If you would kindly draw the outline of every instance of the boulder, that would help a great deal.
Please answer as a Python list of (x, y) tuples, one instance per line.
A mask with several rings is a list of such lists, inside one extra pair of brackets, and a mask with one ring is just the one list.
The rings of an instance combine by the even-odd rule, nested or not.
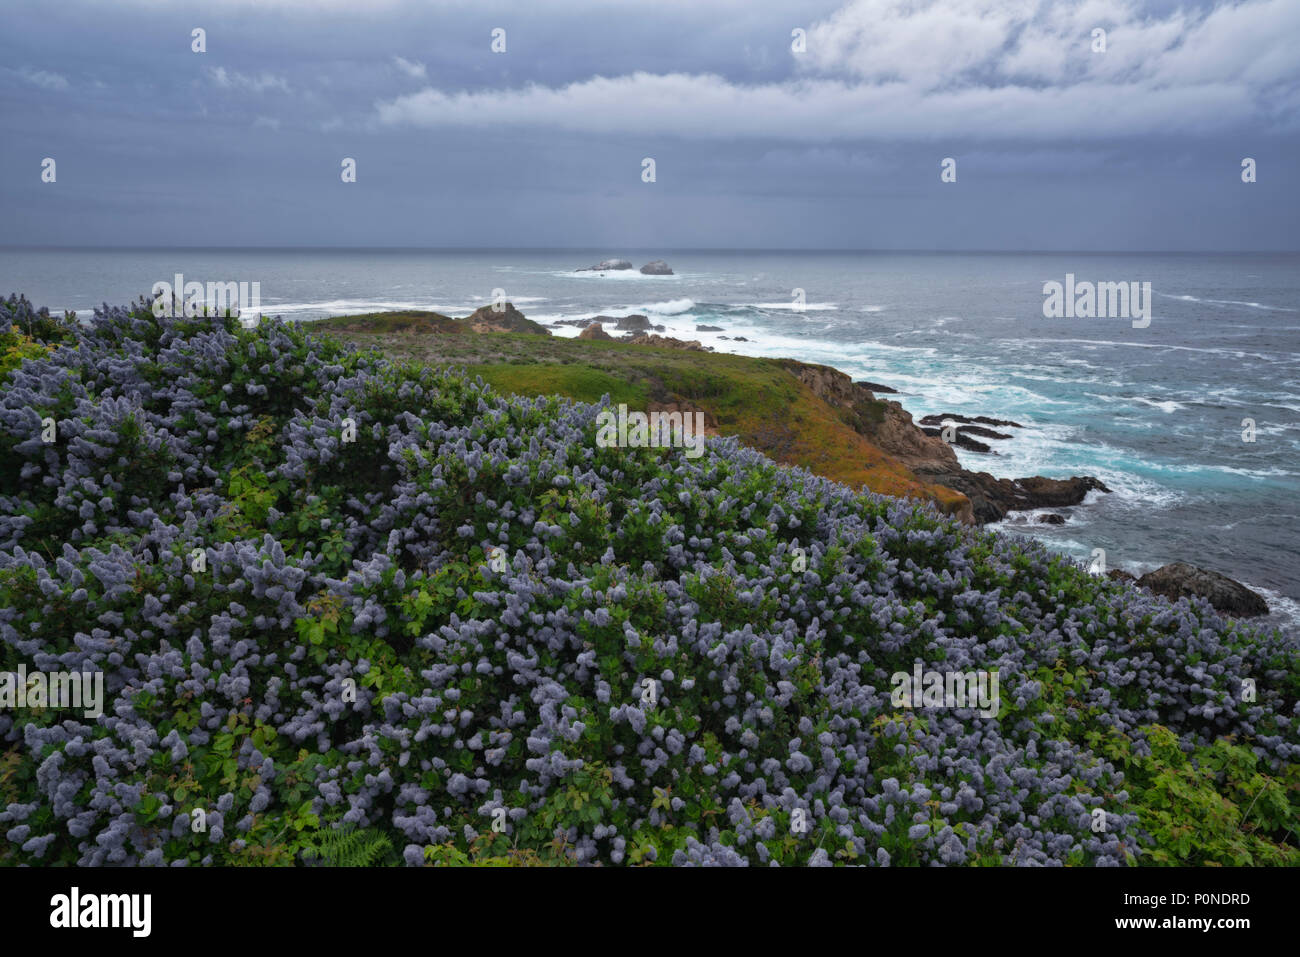
[(1269, 609), (1264, 598), (1242, 584), (1219, 573), (1177, 561), (1161, 567), (1139, 578), (1137, 584), (1156, 594), (1175, 600), (1181, 597), (1200, 597), (1205, 599), (1218, 611), (1236, 617), (1250, 617), (1268, 615)]
[(628, 270), (633, 268), (632, 263), (626, 260), (616, 259), (611, 259), (603, 261), (595, 266), (582, 268), (575, 271), (597, 271), (601, 272), (608, 271)]
[[(632, 314), (615, 320), (617, 330), (630, 331), (645, 331), (651, 329), (651, 324), (647, 316), (640, 314)], [(606, 317), (597, 317), (598, 320)]]
[(577, 338), (585, 340), (598, 340), (613, 341), (613, 337), (604, 331), (602, 325), (598, 322), (593, 322), (580, 332)]
[(1121, 569), (1111, 569), (1105, 575), (1110, 579), (1116, 581), (1134, 582), (1137, 580), (1134, 575)]
[(698, 332), (720, 332), (725, 331), (723, 327), (719, 327), (707, 325), (697, 325), (696, 330)]
[(648, 275), (673, 275), (673, 272), (666, 262), (660, 260), (656, 260), (641, 266), (640, 273)]
[(1041, 524), (1062, 525), (1066, 523), (1066, 517), (1056, 513), (1048, 513), (1037, 516), (1037, 522)]

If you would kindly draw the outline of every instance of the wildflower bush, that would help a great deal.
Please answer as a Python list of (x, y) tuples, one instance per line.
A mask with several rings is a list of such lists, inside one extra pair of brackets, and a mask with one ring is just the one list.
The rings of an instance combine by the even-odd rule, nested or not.
[[(1300, 863), (1295, 639), (1221, 618), (1204, 602), (1169, 601), (1097, 577), (1041, 548), (956, 524), (925, 505), (857, 492), (718, 439), (695, 461), (676, 450), (597, 448), (594, 404), (504, 397), (454, 371), (396, 363), (268, 319), (248, 329), (227, 317), (155, 318), (144, 304), (98, 309), (92, 321), (56, 320), (16, 297), (0, 303), (0, 328), (25, 330), (33, 345), (0, 380), (0, 670), (96, 670), (106, 675), (103, 716), (53, 708), (0, 711), (0, 862), (11, 864), (804, 865)], [(1000, 712), (892, 706), (890, 674), (924, 667), (999, 672)], [(58, 424), (54, 442), (41, 437), (45, 417)]]

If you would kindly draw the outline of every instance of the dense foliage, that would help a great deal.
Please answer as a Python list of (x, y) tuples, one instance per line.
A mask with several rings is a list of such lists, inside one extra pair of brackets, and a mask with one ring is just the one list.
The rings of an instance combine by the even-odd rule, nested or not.
[[(16, 325), (30, 341), (0, 383), (0, 669), (103, 670), (109, 698), (99, 719), (55, 707), (0, 712), (0, 862), (42, 864), (295, 863), (1068, 864), (1300, 862), (1295, 641), (1220, 618), (1205, 603), (1170, 602), (1097, 578), (1042, 549), (958, 525), (920, 504), (855, 492), (722, 440), (694, 461), (673, 450), (597, 448), (594, 404), (504, 397), (454, 372), (393, 363), (268, 319), (250, 329), (229, 318), (155, 319), (145, 307), (99, 309), (91, 322), (58, 321), (14, 298), (0, 304), (0, 329)], [(1001, 712), (893, 707), (889, 676), (920, 661), (928, 668), (998, 670)], [(58, 423), (54, 442), (41, 439), (45, 417)]]

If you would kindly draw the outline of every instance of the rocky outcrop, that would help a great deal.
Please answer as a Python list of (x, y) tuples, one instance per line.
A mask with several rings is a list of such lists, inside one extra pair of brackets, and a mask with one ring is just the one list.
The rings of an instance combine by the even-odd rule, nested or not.
[(612, 320), (607, 317), (601, 316), (597, 317), (597, 321), (614, 321), (616, 330), (631, 331), (643, 331), (651, 329), (651, 324), (647, 316), (640, 314), (633, 314)]
[(674, 275), (673, 271), (664, 260), (656, 260), (641, 266), (640, 273), (648, 275)]
[(652, 346), (681, 349), (691, 351), (712, 351), (711, 347), (705, 347), (698, 341), (685, 341), (670, 337), (643, 333), (630, 336), (620, 340), (632, 345)]
[[(938, 430), (923, 429), (897, 401), (876, 398), (866, 384), (852, 381), (850, 377), (828, 366), (801, 363), (794, 360), (780, 360), (787, 369), (842, 414), (848, 424), (882, 450), (897, 459), (924, 480), (961, 492), (970, 499), (974, 520), (981, 524), (999, 521), (1010, 511), (1067, 507), (1081, 504), (1089, 491), (1110, 491), (1101, 481), (1084, 475), (1060, 480), (1039, 476), (1017, 479), (998, 479), (986, 472), (972, 472), (962, 468), (952, 447), (943, 441)], [(1016, 422), (978, 417), (974, 419), (956, 415), (940, 417), (999, 426), (1019, 427)]]
[(491, 305), (485, 305), (464, 319), (457, 321), (473, 332), (479, 333), (488, 332), (508, 332), (534, 334), (549, 336), (550, 332), (542, 325), (527, 318), (508, 301), (500, 312)]
[(876, 394), (897, 394), (898, 390), (881, 384), (864, 380), (854, 381), (854, 385), (863, 387)]
[[(979, 453), (991, 453), (991, 447), (986, 444), (971, 438), (960, 428), (954, 428), (952, 444), (956, 447)], [(942, 429), (925, 427), (923, 431), (928, 435), (942, 438)]]
[(984, 454), (992, 452), (991, 446), (971, 436), (1001, 440), (1013, 438), (1010, 433), (999, 432), (985, 426), (970, 423), (981, 422), (1002, 426), (1021, 427), (1018, 423), (1008, 420), (998, 420), (981, 416), (973, 418), (952, 414), (937, 415), (933, 414), (921, 418), (920, 423), (929, 435), (942, 437), (944, 427), (952, 426), (952, 444), (960, 448)]
[(626, 260), (616, 259), (609, 259), (591, 267), (581, 268), (575, 271), (596, 271), (601, 272), (608, 271), (629, 270), (633, 268), (632, 263)]
[(979, 424), (1005, 427), (1024, 428), (1019, 423), (1009, 420), (995, 419), (983, 416), (968, 417), (960, 414), (947, 413), (927, 415), (919, 421), (924, 425), (941, 425), (943, 421), (951, 419), (954, 423), (963, 424)]
[(697, 325), (696, 330), (698, 332), (720, 332), (725, 331), (723, 327), (719, 327), (707, 325)]
[(596, 340), (613, 341), (614, 337), (605, 332), (601, 324), (597, 322), (591, 322), (578, 336), (579, 339), (588, 340)]
[(1057, 508), (1074, 506), (1082, 503), (1090, 491), (1110, 492), (1100, 480), (1087, 476), (1078, 476), (1067, 479), (1054, 479), (1037, 476), (1017, 479), (997, 478), (986, 472), (971, 472), (960, 468), (955, 471), (939, 472), (922, 469), (914, 470), (929, 480), (961, 492), (970, 499), (978, 522), (982, 524), (1000, 521), (1008, 512), (1045, 508)]
[(912, 416), (897, 401), (877, 399), (869, 389), (832, 367), (798, 362), (794, 360), (778, 360), (793, 374), (823, 400), (839, 410), (854, 430), (867, 437), (883, 451), (902, 461), (912, 470), (922, 469), (935, 472), (957, 471), (961, 467), (953, 450), (939, 438), (929, 436), (913, 422)]
[(1137, 584), (1153, 593), (1175, 600), (1182, 597), (1200, 597), (1206, 599), (1217, 611), (1236, 617), (1251, 617), (1267, 615), (1270, 610), (1264, 598), (1242, 584), (1219, 573), (1177, 561), (1161, 567), (1139, 578)]

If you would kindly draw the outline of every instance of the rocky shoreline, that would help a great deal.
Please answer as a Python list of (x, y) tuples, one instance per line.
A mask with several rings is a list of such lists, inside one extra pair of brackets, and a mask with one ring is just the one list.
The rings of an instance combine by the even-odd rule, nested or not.
[[(1066, 508), (1082, 504), (1090, 492), (1111, 492), (1099, 479), (1088, 475), (1056, 480), (1042, 476), (1008, 479), (966, 469), (959, 464), (952, 446), (968, 447), (962, 442), (975, 443), (963, 433), (1003, 440), (1013, 437), (988, 427), (1023, 428), (1018, 422), (981, 416), (971, 417), (953, 414), (925, 416), (918, 425), (898, 401), (878, 399), (879, 383), (853, 382), (849, 376), (830, 367), (800, 363), (796, 374), (831, 404), (853, 412), (867, 425), (865, 434), (923, 478), (962, 493), (970, 500), (975, 523), (988, 524), (1002, 520), (1009, 512), (1051, 508)], [(1218, 612), (1236, 617), (1255, 617), (1270, 614), (1266, 599), (1246, 586), (1219, 573), (1177, 561), (1161, 567), (1139, 578), (1119, 569), (1108, 573), (1113, 580), (1132, 580), (1140, 587), (1173, 600), (1183, 597), (1204, 597)], [(1065, 516), (1051, 515), (1040, 518), (1051, 524), (1064, 524)], [(863, 416), (864, 410), (883, 405), (883, 414)], [(946, 426), (954, 434), (952, 445), (942, 437)], [(977, 442), (980, 452), (988, 452), (990, 447)]]

